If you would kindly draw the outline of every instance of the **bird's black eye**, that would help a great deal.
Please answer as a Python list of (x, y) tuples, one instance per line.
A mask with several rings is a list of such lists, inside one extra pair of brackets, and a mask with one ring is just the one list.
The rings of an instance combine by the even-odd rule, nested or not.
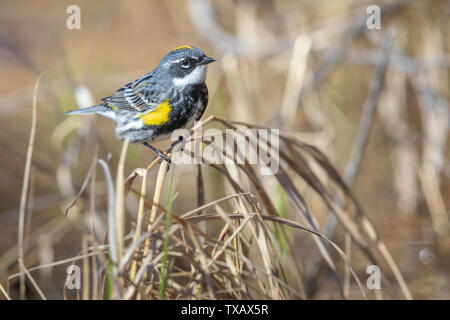
[(185, 58), (181, 60), (181, 63), (182, 67), (187, 68), (190, 66), (190, 63), (188, 59)]

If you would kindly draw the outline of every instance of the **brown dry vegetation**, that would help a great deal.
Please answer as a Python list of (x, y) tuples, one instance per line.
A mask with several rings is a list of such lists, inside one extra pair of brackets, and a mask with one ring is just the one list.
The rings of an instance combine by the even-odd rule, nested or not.
[[(3, 72), (0, 88), (0, 294), (0, 298), (25, 299), (342, 299), (450, 299), (449, 184), (449, 66), (450, 1), (330, 1), (174, 1), (79, 1), (82, 18), (81, 30), (69, 30), (65, 27), (67, 2), (47, 0), (36, 3), (29, 1), (2, 1), (0, 13), (0, 67)], [(154, 154), (146, 148), (115, 140), (111, 121), (98, 117), (63, 117), (64, 112), (106, 96), (122, 85), (151, 70), (168, 51), (183, 44), (196, 45), (218, 60), (207, 71), (211, 102), (199, 127), (220, 129), (217, 135), (224, 136), (227, 128), (240, 137), (249, 128), (280, 129), (279, 169), (273, 176), (260, 175), (260, 166), (241, 164), (168, 165), (153, 159)], [(372, 3), (381, 6), (382, 30), (369, 30), (366, 26), (366, 7)], [(81, 267), (81, 291), (65, 287), (67, 268), (73, 264)], [(368, 289), (366, 267), (377, 264), (381, 271), (381, 290)], [(227, 155), (210, 137), (194, 137), (204, 145)], [(230, 154), (243, 153), (239, 143)], [(262, 138), (254, 148), (268, 147)], [(157, 144), (161, 149), (169, 147), (170, 141)]]

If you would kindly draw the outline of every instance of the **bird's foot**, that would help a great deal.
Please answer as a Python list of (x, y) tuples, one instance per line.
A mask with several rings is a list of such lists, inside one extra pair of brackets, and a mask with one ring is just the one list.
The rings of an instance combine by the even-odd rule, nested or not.
[(160, 158), (167, 162), (169, 164), (171, 164), (171, 161), (170, 156), (163, 152), (158, 150), (157, 155), (154, 159)]
[(170, 156), (167, 154), (159, 150), (148, 143), (146, 142), (142, 143), (147, 147), (154, 151), (157, 155), (154, 159), (158, 158), (158, 157), (164, 160), (169, 164), (171, 164)]

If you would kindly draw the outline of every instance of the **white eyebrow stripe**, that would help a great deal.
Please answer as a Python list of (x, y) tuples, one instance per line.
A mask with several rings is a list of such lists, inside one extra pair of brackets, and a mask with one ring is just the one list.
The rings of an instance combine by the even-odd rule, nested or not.
[(165, 64), (172, 63), (178, 63), (185, 59), (192, 59), (196, 61), (200, 60), (199, 59), (194, 57), (185, 57), (175, 60), (173, 60)]

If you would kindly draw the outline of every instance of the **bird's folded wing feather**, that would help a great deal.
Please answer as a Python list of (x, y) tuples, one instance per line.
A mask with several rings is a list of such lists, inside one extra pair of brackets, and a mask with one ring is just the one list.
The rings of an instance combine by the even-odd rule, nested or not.
[(111, 96), (102, 99), (105, 103), (109, 105), (117, 108), (120, 110), (127, 110), (143, 112), (150, 112), (156, 108), (160, 103), (158, 98), (153, 91), (150, 80), (150, 79), (143, 77), (133, 82), (129, 83), (118, 90)]

